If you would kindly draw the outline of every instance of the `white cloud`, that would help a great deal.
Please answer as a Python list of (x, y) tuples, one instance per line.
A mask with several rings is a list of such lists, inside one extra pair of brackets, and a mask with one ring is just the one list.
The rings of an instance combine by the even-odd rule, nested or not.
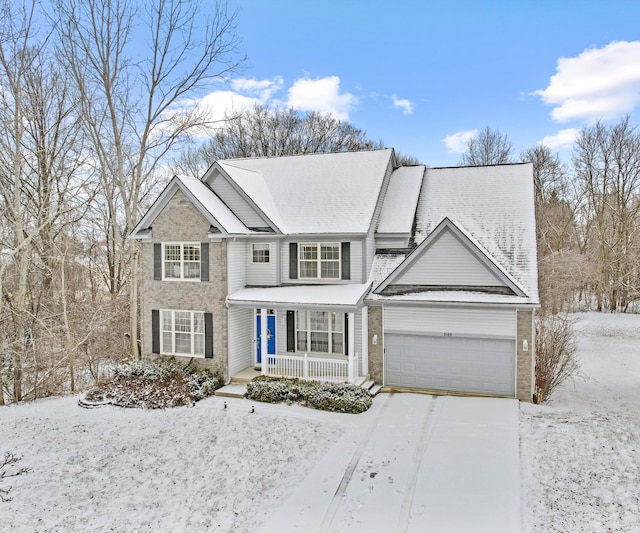
[(350, 112), (358, 102), (358, 98), (350, 93), (340, 93), (340, 79), (337, 75), (318, 79), (311, 79), (307, 77), (296, 80), (288, 91), (288, 97), (287, 104), (294, 109), (304, 111), (314, 111), (326, 113), (330, 113), (336, 118), (340, 120), (348, 120)]
[(197, 104), (202, 110), (205, 110), (210, 120), (215, 122), (222, 120), (226, 112), (241, 111), (255, 106), (256, 105), (265, 103), (261, 98), (250, 96), (245, 96), (237, 92), (231, 91), (215, 91), (208, 94), (198, 101)]
[(220, 123), (227, 112), (240, 112), (258, 105), (274, 107), (290, 107), (303, 111), (317, 111), (330, 113), (340, 120), (348, 120), (350, 110), (358, 103), (358, 99), (350, 93), (340, 93), (340, 78), (335, 76), (314, 80), (307, 77), (296, 80), (286, 91), (285, 83), (282, 77), (275, 76), (269, 79), (237, 78), (230, 81), (228, 89), (212, 91), (200, 99), (185, 99), (176, 106), (175, 112), (183, 112), (196, 107), (204, 113), (212, 123)]
[(478, 133), (478, 129), (473, 130), (459, 131), (451, 135), (445, 137), (442, 141), (445, 145), (449, 153), (455, 153), (460, 154), (465, 152), (469, 141)]
[(279, 76), (276, 76), (271, 79), (260, 80), (244, 78), (239, 78), (232, 80), (231, 85), (232, 89), (237, 92), (242, 92), (250, 94), (265, 102), (272, 98), (275, 94), (283, 88), (284, 82), (283, 78)]
[(410, 100), (406, 99), (398, 99), (396, 94), (393, 94), (392, 97), (394, 107), (402, 109), (404, 115), (411, 115), (413, 112), (413, 104)]
[(560, 149), (569, 148), (574, 142), (579, 131), (577, 128), (571, 128), (569, 129), (564, 129), (560, 130), (554, 135), (544, 137), (538, 144), (544, 145), (551, 149)]
[(601, 48), (587, 49), (576, 57), (558, 59), (555, 76), (553, 75), (547, 88), (538, 90), (533, 93), (541, 98), (546, 104), (554, 106), (550, 116), (559, 123), (574, 120), (585, 120), (590, 121), (613, 118), (633, 110), (640, 101), (640, 41), (615, 41)]

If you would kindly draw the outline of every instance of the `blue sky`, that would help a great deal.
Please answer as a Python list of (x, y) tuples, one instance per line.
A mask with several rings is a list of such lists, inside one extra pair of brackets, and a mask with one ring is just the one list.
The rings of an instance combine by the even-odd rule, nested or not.
[(319, 0), (229, 0), (229, 7), (238, 9), (237, 27), (241, 52), (248, 57), (243, 70), (205, 99), (219, 112), (231, 105), (237, 109), (258, 102), (271, 105), (292, 106), (297, 109), (330, 112), (364, 130), (368, 136), (432, 166), (456, 165), (468, 135), (487, 126), (507, 134), (519, 154), (521, 150), (544, 140), (566, 160), (570, 159), (570, 143), (578, 129), (599, 119), (615, 121), (629, 112), (634, 123), (639, 122), (636, 110), (640, 102), (640, 2), (616, 0), (439, 1)]

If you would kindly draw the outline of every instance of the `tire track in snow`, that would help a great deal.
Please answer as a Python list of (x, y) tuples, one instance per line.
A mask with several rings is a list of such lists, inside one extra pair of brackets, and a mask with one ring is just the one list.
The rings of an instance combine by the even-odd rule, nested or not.
[(348, 486), (363, 454), (370, 441), (372, 436), (389, 404), (391, 399), (395, 393), (389, 393), (385, 398), (385, 402), (378, 414), (375, 420), (369, 427), (361, 439), (359, 444), (350, 461), (339, 485), (328, 507), (318, 531), (329, 532), (342, 500)]
[(397, 532), (407, 532), (409, 528), (411, 517), (411, 510), (413, 506), (414, 495), (421, 463), (430, 442), (433, 436), (439, 412), (434, 415), (437, 403), (438, 396), (433, 396), (421, 425), (419, 435), (424, 438), (418, 440), (418, 445), (416, 446), (412, 460), (412, 467), (410, 476), (406, 486), (405, 496), (403, 502), (399, 515)]

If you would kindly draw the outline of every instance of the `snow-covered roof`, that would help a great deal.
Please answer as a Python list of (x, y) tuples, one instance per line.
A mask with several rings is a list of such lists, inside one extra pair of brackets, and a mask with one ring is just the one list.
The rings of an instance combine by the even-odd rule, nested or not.
[(399, 254), (377, 253), (374, 257), (369, 278), (371, 285), (374, 289), (388, 277), (390, 273), (394, 271), (406, 258), (406, 253)]
[(386, 172), (393, 156), (393, 149), (323, 154), (309, 154), (293, 156), (232, 159), (218, 162), (221, 168), (285, 234), (366, 234), (371, 224)]
[(148, 237), (150, 228), (155, 220), (178, 190), (183, 192), (210, 223), (230, 235), (245, 235), (251, 232), (205, 183), (195, 178), (174, 176), (130, 234), (130, 238), (137, 239), (144, 239)]
[(248, 197), (269, 220), (281, 231), (284, 225), (279, 212), (272, 198), (271, 193), (263, 176), (260, 172), (243, 168), (232, 162), (219, 161), (218, 163), (228, 176), (233, 176), (233, 180), (245, 193)]
[(451, 219), (464, 232), (490, 254), (493, 261), (520, 285), (532, 303), (538, 303), (536, 238), (532, 166), (528, 164), (516, 164), (478, 167), (436, 168), (426, 169), (416, 215), (416, 228), (415, 243), (419, 244), (446, 218)]
[(425, 170), (425, 166), (420, 166), (402, 167), (398, 168), (391, 174), (388, 188), (385, 197), (377, 229), (377, 234), (411, 234), (417, 204)]
[(284, 286), (261, 288), (247, 288), (241, 289), (228, 296), (227, 301), (229, 305), (240, 305), (254, 307), (288, 307), (288, 306), (321, 308), (325, 307), (354, 309), (360, 305), (371, 284), (365, 284)]
[(176, 177), (192, 193), (195, 198), (210, 215), (221, 225), (223, 230), (230, 234), (247, 234), (251, 232), (236, 216), (220, 199), (215, 193), (200, 180), (190, 177)]

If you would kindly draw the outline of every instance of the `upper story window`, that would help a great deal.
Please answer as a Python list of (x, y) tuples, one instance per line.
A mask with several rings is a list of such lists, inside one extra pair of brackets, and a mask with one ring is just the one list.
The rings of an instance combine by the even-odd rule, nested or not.
[(201, 276), (201, 252), (200, 243), (172, 243), (163, 245), (163, 279), (176, 279), (199, 280)]
[(270, 263), (270, 243), (253, 243), (252, 246), (252, 263)]
[(340, 243), (300, 243), (298, 247), (299, 275), (300, 279), (340, 279), (341, 275), (340, 269), (341, 263), (341, 247)]

